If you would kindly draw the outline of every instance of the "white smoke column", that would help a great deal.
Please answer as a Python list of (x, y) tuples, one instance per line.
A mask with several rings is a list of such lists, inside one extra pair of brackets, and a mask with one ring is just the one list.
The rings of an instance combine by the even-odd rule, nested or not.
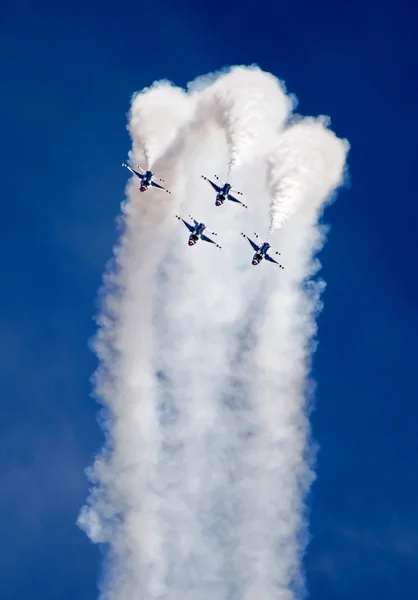
[(314, 203), (323, 202), (341, 183), (347, 148), (347, 142), (340, 142), (333, 132), (327, 128), (328, 119), (320, 116), (318, 119), (308, 118), (301, 120), (290, 127), (279, 137), (279, 143), (268, 159), (269, 171), (268, 176), (272, 201), (270, 218), (271, 222), (270, 232), (281, 227), (288, 217), (296, 212), (303, 203), (308, 206)]
[(284, 85), (274, 76), (261, 70), (257, 66), (247, 67), (240, 66), (232, 68), (219, 76), (214, 82), (213, 77), (201, 77), (190, 86), (190, 91), (200, 94), (200, 105), (199, 109), (203, 115), (214, 111), (219, 123), (225, 130), (229, 156), (228, 165), (228, 177), (232, 169), (257, 158), (260, 153), (265, 154), (276, 139), (276, 135), (283, 127), (295, 102), (294, 98), (286, 95)]
[[(172, 196), (153, 189), (141, 195), (135, 177), (129, 185), (124, 213), (125, 231), (107, 280), (96, 346), (101, 365), (96, 378), (96, 393), (107, 410), (104, 426), (108, 443), (89, 474), (94, 486), (79, 522), (94, 541), (107, 544), (109, 550), (102, 590), (103, 600), (154, 599), (182, 600), (289, 599), (299, 579), (303, 496), (311, 476), (306, 460), (307, 424), (304, 402), (310, 338), (314, 331), (315, 295), (308, 294), (299, 286), (311, 268), (311, 255), (320, 237), (315, 220), (324, 198), (307, 196), (281, 230), (280, 248), (287, 260), (284, 273), (267, 263), (254, 270), (250, 262), (252, 250), (238, 233), (267, 226), (271, 199), (265, 186), (266, 152), (270, 157), (269, 184), (277, 185), (271, 153), (287, 117), (291, 103), (277, 79), (256, 69), (240, 67), (220, 76), (192, 84), (188, 94), (165, 83), (157, 84), (134, 98), (130, 127), (135, 158), (146, 152), (146, 158), (164, 178)], [(217, 173), (229, 163), (234, 165), (234, 181), (244, 192), (250, 208), (248, 212), (233, 203), (214, 209), (214, 191), (200, 179), (200, 173)], [(194, 249), (187, 246), (188, 230), (173, 217), (176, 212), (187, 218), (188, 211), (219, 233), (222, 252), (200, 241)]]
[[(159, 521), (158, 464), (161, 439), (158, 418), (157, 396), (155, 334), (153, 323), (155, 286), (159, 260), (165, 249), (158, 244), (159, 236), (164, 240), (166, 224), (164, 220), (171, 208), (166, 195), (150, 191), (144, 203), (138, 181), (134, 176), (128, 185), (128, 201), (123, 206), (123, 220), (124, 232), (106, 277), (101, 312), (98, 321), (99, 329), (94, 345), (100, 364), (95, 377), (95, 394), (107, 409), (101, 418), (107, 437), (105, 447), (89, 471), (89, 477), (95, 485), (88, 504), (80, 514), (79, 523), (96, 543), (106, 543), (110, 549), (103, 584), (103, 598), (117, 598), (132, 597), (134, 589), (146, 589), (152, 598), (162, 594), (165, 573), (161, 547), (163, 540)], [(154, 162), (166, 149), (184, 123), (188, 111), (188, 119), (193, 113), (193, 104), (183, 91), (164, 83), (153, 86), (146, 94), (135, 96), (131, 111), (130, 131), (133, 138), (133, 155), (139, 154), (138, 148), (147, 147), (150, 163)], [(172, 178), (168, 170), (165, 174), (169, 183)]]
[(320, 306), (320, 295), (324, 287), (323, 281), (305, 283), (319, 267), (312, 259), (324, 241), (318, 221), (321, 211), (343, 179), (348, 144), (326, 128), (326, 120), (304, 119), (284, 132), (280, 137), (277, 149), (268, 159), (268, 187), (274, 192), (270, 211), (273, 227), (286, 223), (275, 238), (282, 255), (280, 259), (286, 266), (282, 277), (268, 277), (263, 292), (262, 317), (258, 323), (251, 382), (253, 408), (248, 428), (253, 433), (243, 452), (243, 461), (246, 466), (241, 484), (244, 514), (240, 536), (242, 541), (239, 564), (245, 575), (244, 600), (279, 597), (284, 600), (291, 599), (302, 592), (304, 584), (300, 569), (301, 560), (307, 543), (303, 501), (314, 476), (310, 466), (309, 423), (307, 417), (308, 378), (313, 347), (312, 342), (316, 331), (315, 318)]
[(157, 157), (162, 155), (172, 142), (179, 128), (190, 116), (191, 100), (182, 89), (172, 86), (168, 81), (161, 81), (133, 96), (128, 129), (133, 139), (133, 152), (139, 161), (142, 154), (147, 164), (140, 167), (152, 169)]

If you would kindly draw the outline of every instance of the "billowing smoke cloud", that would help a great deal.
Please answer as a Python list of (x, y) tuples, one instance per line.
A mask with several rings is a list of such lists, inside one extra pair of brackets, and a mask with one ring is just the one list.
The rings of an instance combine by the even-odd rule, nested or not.
[(179, 129), (190, 117), (190, 112), (192, 104), (186, 93), (182, 89), (172, 86), (169, 82), (161, 81), (133, 96), (128, 128), (133, 141), (133, 154), (139, 161), (143, 157), (147, 163), (142, 168), (152, 168), (157, 157), (162, 155), (167, 147), (171, 144)]
[(329, 120), (323, 117), (317, 119), (307, 118), (300, 120), (291, 126), (279, 137), (277, 146), (268, 158), (269, 171), (268, 176), (269, 187), (272, 198), (271, 213), (271, 230), (281, 227), (288, 217), (297, 211), (304, 204), (308, 206), (317, 205), (322, 205), (341, 183), (348, 143), (340, 141), (331, 130), (327, 128)]
[[(96, 395), (104, 407), (102, 422), (108, 441), (88, 473), (93, 486), (87, 503), (78, 521), (94, 541), (107, 545), (107, 559), (101, 589), (104, 600), (140, 598), (195, 599), (291, 599), (302, 590), (301, 556), (305, 548), (304, 496), (313, 478), (306, 402), (313, 335), (322, 282), (305, 282), (319, 268), (313, 257), (323, 241), (317, 221), (324, 204), (341, 181), (347, 148), (320, 120), (301, 120), (284, 130), (292, 103), (278, 79), (255, 68), (240, 67), (193, 82), (187, 93), (168, 84), (156, 84), (134, 98), (129, 126), (133, 141), (133, 159), (144, 157), (172, 192), (172, 196), (154, 189), (140, 194), (137, 180), (131, 180), (123, 210), (125, 229), (106, 278), (95, 348), (101, 363), (96, 376)], [(238, 233), (266, 232), (270, 228), (286, 271), (264, 262), (256, 268), (251, 265), (252, 248)], [(199, 175), (223, 174), (233, 166), (234, 186), (244, 192), (248, 211), (231, 202), (215, 209), (213, 190)], [(222, 251), (201, 241), (193, 248), (187, 246), (188, 231), (173, 215), (189, 213), (217, 232)]]
[(228, 176), (233, 167), (237, 167), (254, 159), (261, 154), (265, 154), (268, 149), (277, 140), (277, 134), (283, 127), (294, 103), (294, 98), (286, 95), (284, 85), (274, 76), (255, 67), (236, 67), (217, 77), (207, 76), (198, 79), (190, 85), (190, 90), (199, 95), (200, 120), (209, 114), (213, 114), (224, 131), (226, 138), (228, 150)]

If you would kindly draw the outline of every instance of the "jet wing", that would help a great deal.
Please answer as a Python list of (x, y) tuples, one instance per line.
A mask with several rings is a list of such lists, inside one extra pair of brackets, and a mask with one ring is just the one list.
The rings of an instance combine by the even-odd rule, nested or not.
[(142, 181), (144, 177), (144, 174), (139, 173), (139, 172), (132, 168), (128, 165), (124, 163), (121, 165), (125, 167), (129, 170), (134, 174)]
[(276, 264), (281, 268), (284, 269), (284, 268), (279, 262), (275, 260), (270, 256), (267, 254), (265, 254), (264, 257), (266, 260), (272, 262)]
[(227, 199), (228, 197), (228, 200), (238, 203), (240, 203), (243, 207), (248, 208), (244, 203), (233, 196), (229, 194), (228, 193)]
[(194, 226), (193, 226), (183, 219), (181, 219), (190, 232), (194, 232), (195, 228)]
[(165, 192), (170, 193), (172, 192), (170, 192), (162, 186), (153, 181), (151, 181), (151, 186), (158, 188), (165, 191)]
[(248, 236), (243, 236), (247, 239), (254, 250), (256, 252), (260, 250), (260, 247), (255, 244)]
[(205, 181), (209, 182), (212, 187), (219, 193), (221, 190), (221, 188), (209, 179), (206, 177), (202, 175), (202, 177)]
[(278, 264), (280, 264), (270, 256), (267, 254), (265, 254), (264, 258), (268, 261)]
[(213, 240), (206, 236), (207, 235), (202, 234), (201, 237), (202, 240), (206, 242), (208, 242), (214, 244), (219, 248), (221, 248), (221, 246), (219, 245)]
[(190, 232), (194, 232), (195, 229), (194, 226), (193, 226), (186, 221), (184, 219), (177, 215), (175, 215), (178, 220), (181, 220), (188, 229)]

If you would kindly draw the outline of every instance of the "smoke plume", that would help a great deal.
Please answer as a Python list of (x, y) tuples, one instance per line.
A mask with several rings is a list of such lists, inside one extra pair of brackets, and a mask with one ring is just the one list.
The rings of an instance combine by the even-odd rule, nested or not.
[[(244, 600), (290, 600), (304, 592), (301, 559), (306, 546), (305, 496), (313, 479), (308, 413), (309, 375), (322, 283), (312, 278), (319, 265), (313, 257), (324, 241), (318, 220), (324, 205), (341, 182), (348, 145), (333, 134), (323, 119), (291, 119), (290, 112), (294, 103), (279, 80), (255, 67), (238, 67), (196, 80), (186, 92), (163, 81), (134, 96), (130, 116), (133, 161), (145, 159), (172, 194), (153, 189), (141, 194), (137, 178), (130, 179), (123, 208), (124, 230), (105, 278), (95, 346), (100, 365), (95, 377), (95, 395), (103, 406), (101, 420), (107, 442), (88, 472), (92, 490), (78, 522), (94, 542), (106, 545), (106, 559), (101, 589), (102, 599)], [(253, 230), (264, 236), (270, 231), (270, 242), (280, 251), (285, 270), (264, 261), (257, 267), (251, 266), (252, 248), (240, 235), (242, 230), (256, 241)], [(215, 192), (200, 176), (226, 175), (232, 169), (234, 187), (242, 191), (249, 211), (231, 201), (215, 208)], [(192, 248), (187, 245), (189, 231), (174, 217), (176, 213), (187, 219), (189, 213), (216, 232), (222, 250), (202, 241)]]

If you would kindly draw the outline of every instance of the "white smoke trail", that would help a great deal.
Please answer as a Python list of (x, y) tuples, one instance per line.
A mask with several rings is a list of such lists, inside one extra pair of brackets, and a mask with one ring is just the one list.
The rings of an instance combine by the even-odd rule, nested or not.
[(202, 119), (212, 113), (225, 131), (229, 155), (228, 164), (228, 177), (232, 168), (254, 160), (261, 154), (265, 154), (276, 139), (277, 133), (283, 128), (294, 103), (294, 98), (286, 95), (284, 85), (275, 76), (254, 67), (235, 67), (222, 74), (215, 81), (213, 76), (207, 76), (197, 79), (190, 87), (191, 91), (199, 94), (199, 108)]
[(303, 499), (314, 477), (309, 460), (309, 423), (307, 417), (307, 393), (313, 337), (316, 333), (315, 318), (324, 284), (321, 280), (302, 285), (318, 268), (312, 257), (321, 248), (323, 237), (318, 222), (319, 215), (329, 197), (342, 182), (348, 143), (339, 139), (326, 128), (323, 120), (304, 119), (284, 132), (279, 139), (278, 150), (268, 158), (268, 185), (273, 192), (270, 210), (271, 230), (285, 223), (280, 232), (280, 248), (286, 267), (286, 276), (279, 278), (271, 276), (264, 289), (265, 303), (258, 324), (255, 350), (252, 356), (250, 395), (257, 408), (251, 411), (252, 438), (243, 450), (243, 461), (248, 467), (240, 483), (245, 513), (241, 528), (241, 555), (239, 563), (246, 575), (244, 599), (251, 600), (257, 596), (274, 598), (276, 585), (280, 590), (279, 598), (292, 598), (303, 590), (303, 579), (300, 572), (301, 557), (306, 545)]
[[(126, 229), (108, 278), (96, 347), (101, 363), (96, 380), (96, 393), (109, 412), (104, 422), (108, 443), (89, 474), (95, 487), (78, 521), (94, 541), (108, 544), (109, 559), (102, 589), (102, 599), (160, 598), (179, 599), (291, 598), (300, 577), (300, 556), (305, 544), (298, 538), (303, 526), (303, 497), (312, 476), (306, 460), (308, 427), (304, 401), (317, 292), (308, 293), (299, 285), (312, 268), (311, 255), (321, 236), (315, 222), (323, 200), (331, 191), (334, 180), (293, 201), (298, 207), (283, 228), (280, 243), (287, 262), (284, 274), (272, 265), (250, 266), (251, 248), (238, 236), (241, 229), (266, 227), (271, 201), (264, 184), (267, 174), (272, 188), (279, 186), (271, 149), (282, 146), (278, 133), (284, 125), (291, 102), (276, 79), (256, 69), (240, 67), (218, 77), (192, 83), (189, 94), (165, 84), (156, 85), (134, 98), (130, 127), (135, 158), (141, 154), (162, 173), (173, 196), (152, 190), (140, 195), (134, 179), (124, 211)], [(199, 178), (202, 172), (219, 173), (228, 164), (234, 167), (234, 182), (247, 194), (249, 213), (231, 203), (215, 210), (213, 190)], [(223, 251), (202, 242), (192, 249), (187, 246), (188, 231), (172, 216), (179, 210), (185, 218), (189, 212), (218, 232)], [(266, 152), (270, 158), (266, 174)]]
[(133, 96), (128, 128), (133, 140), (133, 154), (140, 160), (142, 154), (146, 161), (146, 168), (152, 168), (157, 157), (162, 155), (175, 138), (178, 128), (190, 118), (191, 101), (184, 91), (179, 88), (173, 87), (168, 81), (161, 81)]
[(282, 226), (288, 217), (298, 210), (303, 203), (308, 207), (314, 204), (323, 204), (328, 197), (341, 183), (346, 155), (348, 148), (347, 142), (341, 142), (327, 126), (329, 122), (327, 118), (321, 117), (317, 119), (306, 118), (289, 127), (279, 138), (279, 143), (268, 159), (269, 171), (270, 192), (272, 197), (271, 217), (271, 231)]
[[(158, 408), (155, 402), (157, 385), (155, 379), (155, 337), (153, 323), (155, 285), (158, 266), (164, 249), (156, 241), (160, 235), (164, 240), (166, 224), (163, 219), (172, 208), (165, 195), (154, 194), (151, 202), (142, 202), (138, 181), (133, 178), (128, 187), (129, 201), (123, 206), (125, 231), (105, 281), (105, 296), (99, 320), (99, 329), (94, 347), (100, 360), (100, 366), (96, 375), (96, 395), (108, 410), (103, 424), (107, 434), (107, 444), (89, 474), (95, 486), (89, 501), (95, 510), (83, 509), (79, 521), (94, 541), (110, 544), (109, 570), (106, 574), (103, 598), (123, 597), (135, 587), (143, 586), (153, 596), (160, 595), (164, 569), (161, 559), (161, 535), (158, 520), (157, 466), (161, 441), (158, 419)], [(166, 84), (156, 84), (145, 94), (135, 96), (131, 111), (130, 131), (133, 138), (133, 158), (138, 161), (141, 148), (147, 148), (149, 166), (164, 152), (182, 124), (187, 110), (194, 110), (185, 93)], [(163, 174), (169, 178), (171, 172)]]

